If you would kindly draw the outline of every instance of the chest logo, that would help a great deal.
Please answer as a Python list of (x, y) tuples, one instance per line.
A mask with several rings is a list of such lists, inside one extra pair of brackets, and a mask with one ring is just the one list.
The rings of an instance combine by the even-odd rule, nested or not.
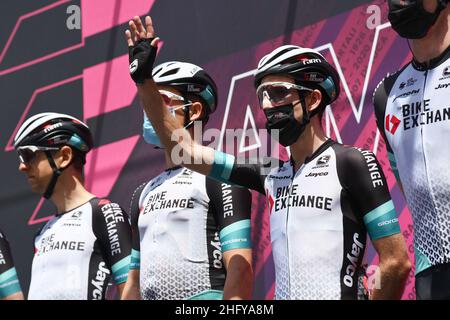
[(317, 160), (316, 165), (318, 166), (322, 166), (328, 164), (329, 161), (331, 157), (330, 155), (324, 155), (326, 156), (322, 156)]
[(387, 115), (385, 121), (385, 127), (387, 131), (394, 135), (398, 128), (401, 122), (400, 118), (399, 120), (395, 115)]
[(444, 68), (443, 73), (443, 77), (445, 77), (450, 76), (450, 66), (448, 66)]
[(78, 212), (74, 212), (71, 216), (71, 218), (75, 219), (79, 219), (81, 217), (82, 213), (82, 211), (76, 211)]
[(410, 78), (406, 81), (401, 82), (399, 86), (399, 89), (402, 90), (406, 87), (409, 87), (414, 85), (417, 81), (417, 79), (415, 79), (411, 77), (412, 78)]

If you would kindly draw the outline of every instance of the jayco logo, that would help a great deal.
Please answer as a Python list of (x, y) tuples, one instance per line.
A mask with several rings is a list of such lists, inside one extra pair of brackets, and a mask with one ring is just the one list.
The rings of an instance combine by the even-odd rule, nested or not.
[(222, 256), (221, 245), (219, 235), (217, 231), (215, 234), (214, 240), (210, 242), (210, 243), (214, 249), (213, 252), (213, 264), (216, 269), (221, 269), (223, 266), (222, 260)]
[(312, 172), (305, 176), (306, 177), (313, 177), (313, 178), (321, 176), (327, 176), (328, 174), (328, 172), (322, 172), (314, 173)]
[(364, 248), (364, 244), (359, 241), (359, 234), (355, 233), (353, 237), (353, 242), (350, 253), (347, 253), (347, 260), (351, 263), (347, 265), (346, 270), (346, 274), (343, 279), (344, 284), (348, 287), (352, 288), (354, 283), (353, 280), (354, 275), (355, 277), (356, 270), (358, 266), (359, 260), (360, 255)]
[(439, 84), (435, 89), (435, 90), (444, 89), (448, 89), (446, 88), (450, 87), (450, 83), (445, 83), (447, 84)]
[(106, 266), (105, 262), (100, 262), (96, 275), (96, 278), (91, 281), (91, 283), (94, 287), (93, 292), (92, 290), (93, 299), (96, 300), (101, 300), (103, 295), (104, 287), (107, 278), (110, 273), (109, 269)]

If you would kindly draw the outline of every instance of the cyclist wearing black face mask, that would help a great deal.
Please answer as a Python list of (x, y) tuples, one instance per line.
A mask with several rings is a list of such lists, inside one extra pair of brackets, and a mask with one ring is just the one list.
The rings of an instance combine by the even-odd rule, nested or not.
[(447, 0), (413, 0), (407, 1), (389, 0), (389, 21), (400, 36), (406, 38), (414, 57), (412, 61), (395, 73), (386, 77), (377, 88), (374, 95), (375, 112), (378, 126), (385, 141), (391, 165), (408, 204), (413, 219), (414, 231), (415, 266), (417, 299), (450, 299), (450, 204), (449, 200), (450, 188), (450, 171), (448, 163), (450, 156), (448, 144), (439, 142), (450, 133), (450, 107), (449, 103), (450, 89), (450, 8)]
[[(255, 83), (261, 106), (267, 117), (267, 127), (274, 138), (284, 145), (290, 147), (291, 159), (265, 171), (263, 166), (235, 159), (232, 155), (219, 152), (194, 142), (180, 124), (176, 122), (164, 106), (158, 89), (152, 80), (143, 80), (138, 88), (146, 113), (167, 150), (171, 151), (176, 147), (182, 149), (191, 161), (182, 165), (218, 180), (243, 186), (265, 194), (269, 204), (271, 237), (276, 276), (275, 298), (280, 299), (357, 299), (358, 275), (365, 249), (367, 231), (380, 257), (381, 286), (372, 291), (372, 299), (400, 298), (410, 267), (405, 245), (383, 173), (373, 153), (352, 147), (343, 146), (326, 137), (319, 117), (326, 105), (333, 102), (339, 94), (339, 79), (337, 73), (324, 57), (314, 50), (289, 45), (278, 48), (261, 59), (255, 77)], [(145, 38), (151, 39), (155, 35), (150, 18), (146, 18), (146, 31), (138, 18), (129, 24)], [(147, 49), (133, 40), (131, 33), (127, 32), (131, 55), (130, 62), (144, 58), (133, 56)], [(151, 75), (146, 74), (146, 68), (131, 68), (134, 74), (133, 78), (140, 74), (144, 79), (150, 79)], [(172, 141), (171, 135), (176, 129), (183, 139)], [(159, 40), (146, 40), (156, 47)]]

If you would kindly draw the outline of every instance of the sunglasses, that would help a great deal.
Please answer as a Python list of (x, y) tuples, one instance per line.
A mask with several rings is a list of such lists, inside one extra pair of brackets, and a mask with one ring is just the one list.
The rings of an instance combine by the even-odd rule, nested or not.
[(36, 156), (38, 151), (56, 151), (60, 149), (56, 147), (49, 147), (29, 146), (22, 146), (17, 148), (18, 156), (19, 154), (19, 159), (21, 163), (27, 164), (34, 160)]
[(263, 104), (264, 98), (267, 98), (274, 105), (278, 105), (283, 104), (287, 101), (292, 100), (295, 96), (295, 92), (298, 90), (311, 92), (315, 90), (309, 88), (294, 84), (286, 82), (267, 82), (262, 84), (257, 88), (256, 93), (261, 107)]
[[(168, 106), (169, 112), (171, 112), (175, 117), (175, 114), (176, 110), (192, 105), (192, 102), (179, 95), (173, 93), (169, 91), (163, 90), (159, 90), (159, 92), (166, 106)], [(181, 105), (176, 105), (180, 103), (185, 103)]]

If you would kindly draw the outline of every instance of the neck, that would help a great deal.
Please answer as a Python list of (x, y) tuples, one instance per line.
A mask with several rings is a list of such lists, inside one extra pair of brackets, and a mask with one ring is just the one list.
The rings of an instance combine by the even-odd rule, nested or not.
[(171, 159), (171, 157), (170, 152), (166, 149), (164, 149), (165, 155), (165, 159), (166, 169), (172, 168), (172, 167), (176, 166)]
[(87, 202), (95, 196), (86, 190), (82, 182), (82, 177), (72, 174), (68, 171), (64, 171), (58, 179), (53, 193), (51, 197), (51, 201), (55, 204), (59, 213), (67, 212)]
[(415, 59), (420, 63), (424, 63), (428, 62), (432, 59), (440, 56), (450, 45), (450, 14), (449, 16), (450, 9), (446, 7), (441, 13), (435, 24), (424, 38), (420, 39), (414, 39), (410, 40), (411, 49)]
[[(180, 163), (174, 163), (172, 160), (171, 154), (167, 148), (164, 149), (165, 155), (165, 159), (166, 169), (172, 168), (176, 166), (180, 165)], [(192, 127), (188, 129), (188, 131), (190, 135), (191, 139), (193, 139), (193, 135), (194, 135)], [(182, 153), (181, 156), (183, 156)]]
[(296, 172), (305, 161), (305, 159), (313, 154), (328, 138), (323, 131), (319, 118), (316, 115), (311, 121), (311, 122), (305, 129), (305, 130), (299, 138), (290, 148), (291, 156), (295, 163), (294, 168)]

